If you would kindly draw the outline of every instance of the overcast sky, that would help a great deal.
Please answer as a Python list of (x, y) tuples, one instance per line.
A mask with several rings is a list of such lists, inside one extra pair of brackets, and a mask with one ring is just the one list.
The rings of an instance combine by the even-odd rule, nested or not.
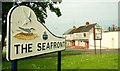
[(60, 36), (66, 31), (70, 28), (72, 28), (73, 25), (74, 27), (74, 25), (78, 27), (82, 25), (85, 25), (85, 22), (88, 21), (91, 23), (89, 24), (97, 23), (102, 26), (105, 30), (110, 26), (113, 24), (118, 25), (118, 0), (104, 0), (106, 1), (100, 0), (88, 0), (90, 1), (86, 0), (62, 0), (62, 3), (58, 5), (55, 5), (60, 8), (62, 15), (62, 16), (58, 18), (55, 14), (56, 13), (53, 13), (49, 11), (48, 12), (48, 16), (46, 20), (46, 24), (45, 24), (48, 28), (51, 31), (55, 34)]

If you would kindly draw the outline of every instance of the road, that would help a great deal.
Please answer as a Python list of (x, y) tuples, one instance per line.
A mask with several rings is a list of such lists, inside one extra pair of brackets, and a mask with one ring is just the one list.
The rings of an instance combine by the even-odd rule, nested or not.
[[(83, 49), (71, 48), (66, 48), (66, 51), (79, 51), (83, 53), (94, 53), (95, 51), (94, 49)], [(101, 49), (101, 53), (120, 53), (120, 49)], [(100, 54), (100, 49), (96, 49), (96, 51), (97, 54)]]

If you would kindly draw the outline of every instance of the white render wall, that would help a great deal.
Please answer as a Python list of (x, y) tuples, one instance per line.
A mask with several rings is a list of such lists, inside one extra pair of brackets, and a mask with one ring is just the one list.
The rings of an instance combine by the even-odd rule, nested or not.
[[(120, 42), (119, 44), (120, 40), (120, 31), (118, 32), (106, 32), (102, 34), (102, 38), (101, 43), (102, 49), (116, 49), (120, 48)], [(91, 34), (89, 38), (89, 49), (94, 49), (94, 45), (93, 34)], [(98, 40), (96, 40), (96, 48), (99, 49), (100, 49), (100, 41)], [(118, 38), (118, 36), (119, 36), (119, 37)]]
[(75, 41), (75, 46), (79, 46), (79, 41)]

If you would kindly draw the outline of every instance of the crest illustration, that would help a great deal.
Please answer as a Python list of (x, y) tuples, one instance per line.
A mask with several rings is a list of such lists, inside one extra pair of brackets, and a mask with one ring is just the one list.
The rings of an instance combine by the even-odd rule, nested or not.
[(23, 8), (22, 7), (21, 13), (22, 11), (23, 19), (19, 19), (18, 22), (16, 22), (15, 26), (18, 25), (17, 28), (13, 29), (12, 30), (13, 35), (14, 33), (14, 37), (15, 37), (22, 40), (32, 40), (38, 37), (39, 36), (35, 33), (36, 29), (31, 25), (35, 23), (32, 23), (32, 21), (31, 16), (32, 18), (31, 10), (27, 10)]

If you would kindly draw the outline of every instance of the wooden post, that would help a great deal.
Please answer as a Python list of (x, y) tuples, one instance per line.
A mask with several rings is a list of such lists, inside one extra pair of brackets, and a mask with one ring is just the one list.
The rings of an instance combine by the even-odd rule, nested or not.
[(94, 45), (95, 55), (96, 53), (96, 40), (94, 40)]
[(101, 50), (101, 39), (100, 42), (100, 55), (102, 53)]
[(61, 71), (61, 51), (58, 51), (58, 71)]
[(13, 60), (11, 63), (11, 65), (12, 67), (11, 66), (12, 71), (17, 71), (17, 60)]
[(95, 25), (93, 28), (93, 33), (94, 45), (94, 52), (96, 55), (96, 44), (95, 33)]

